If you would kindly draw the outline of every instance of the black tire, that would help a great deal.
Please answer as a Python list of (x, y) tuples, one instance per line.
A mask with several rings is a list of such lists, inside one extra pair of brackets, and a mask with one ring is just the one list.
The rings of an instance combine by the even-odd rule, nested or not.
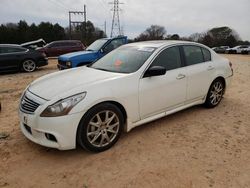
[[(92, 108), (84, 115), (79, 124), (77, 132), (77, 143), (83, 148), (93, 152), (101, 152), (106, 150), (112, 147), (118, 140), (121, 134), (124, 124), (123, 114), (118, 107), (110, 103), (102, 103), (97, 105)], [(111, 130), (111, 126), (114, 126)], [(108, 137), (110, 139), (107, 139), (107, 135)], [(108, 143), (103, 143), (105, 141)], [(110, 117), (108, 116), (113, 115)]]
[(205, 107), (209, 108), (213, 108), (217, 106), (221, 101), (222, 100), (225, 89), (225, 84), (223, 80), (219, 78), (215, 80), (214, 80), (211, 85), (208, 92), (205, 103), (204, 102)]
[(37, 66), (35, 61), (31, 59), (27, 59), (22, 62), (22, 66), (21, 69), (26, 72), (32, 72), (36, 70)]

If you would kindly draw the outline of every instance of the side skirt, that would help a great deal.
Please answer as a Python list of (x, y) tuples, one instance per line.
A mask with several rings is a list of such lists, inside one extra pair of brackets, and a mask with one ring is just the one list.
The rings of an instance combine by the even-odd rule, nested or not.
[(191, 103), (175, 108), (158, 114), (141, 120), (133, 123), (128, 120), (127, 122), (126, 131), (127, 132), (131, 131), (134, 128), (143, 124), (151, 122), (158, 119), (166, 116), (177, 112), (196, 105), (202, 104), (204, 103), (204, 99), (200, 99), (198, 100), (197, 100)]

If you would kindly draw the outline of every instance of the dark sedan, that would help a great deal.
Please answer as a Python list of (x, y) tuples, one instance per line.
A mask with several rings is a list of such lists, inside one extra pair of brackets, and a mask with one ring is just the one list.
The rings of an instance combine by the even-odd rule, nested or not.
[(45, 53), (47, 57), (56, 57), (60, 55), (68, 53), (73, 52), (81, 51), (85, 49), (85, 46), (80, 42), (82, 41), (74, 40), (65, 40), (63, 41), (55, 41), (48, 44), (41, 48), (37, 48), (37, 52), (38, 51)]
[(19, 70), (27, 72), (33, 72), (37, 68), (43, 66), (48, 65), (48, 60), (45, 54), (32, 50), (22, 47), (18, 45), (4, 44), (0, 44), (0, 72), (5, 72), (13, 70)]

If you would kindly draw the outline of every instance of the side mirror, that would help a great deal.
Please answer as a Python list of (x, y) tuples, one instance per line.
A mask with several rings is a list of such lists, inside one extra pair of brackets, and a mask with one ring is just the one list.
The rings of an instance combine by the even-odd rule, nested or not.
[(145, 79), (145, 77), (149, 77), (156, 76), (165, 75), (166, 71), (166, 68), (162, 66), (155, 66), (151, 67), (145, 72), (144, 77)]

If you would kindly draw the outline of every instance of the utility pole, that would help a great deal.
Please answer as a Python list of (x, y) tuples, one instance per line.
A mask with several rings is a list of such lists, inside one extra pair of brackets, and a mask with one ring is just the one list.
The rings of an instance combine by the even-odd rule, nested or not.
[[(85, 30), (85, 40), (86, 38), (86, 33), (87, 29), (86, 20), (87, 19), (86, 16), (87, 12), (86, 11), (86, 5), (84, 5), (84, 11), (69, 11), (69, 31), (70, 37), (68, 38), (72, 39), (72, 27), (74, 27), (80, 25), (80, 26), (82, 25), (84, 27), (82, 31), (82, 34)], [(83, 20), (80, 19), (79, 21), (79, 18), (75, 20), (73, 19), (75, 15), (76, 16), (80, 16), (78, 15), (83, 16)]]
[[(87, 38), (87, 24), (86, 11), (86, 6), (84, 3), (84, 25), (85, 37), (84, 35), (85, 39), (86, 40)], [(87, 41), (85, 41), (85, 42), (86, 42)]]
[(104, 23), (104, 29), (105, 35), (107, 35), (106, 28), (106, 20)]
[(113, 8), (110, 10), (113, 11), (113, 16), (111, 29), (111, 33), (110, 37), (112, 38), (112, 37), (121, 35), (121, 28), (120, 23), (119, 12), (121, 9), (119, 7), (120, 4), (124, 4), (122, 3), (120, 3), (119, 0), (114, 0), (114, 2), (112, 2), (108, 3), (113, 5)]
[(71, 14), (69, 12), (69, 39), (72, 39), (71, 32)]

